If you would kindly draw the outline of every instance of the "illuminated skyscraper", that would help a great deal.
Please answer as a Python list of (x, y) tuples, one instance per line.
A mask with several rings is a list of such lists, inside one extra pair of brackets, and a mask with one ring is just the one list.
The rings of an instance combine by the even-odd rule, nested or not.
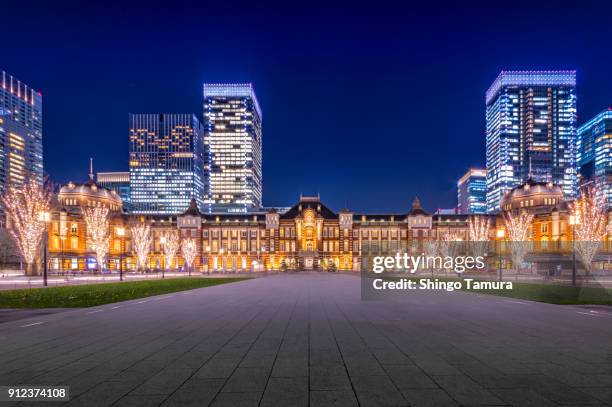
[(205, 140), (207, 147), (207, 162), (210, 173), (210, 186), (207, 199), (208, 210), (217, 211), (244, 212), (261, 207), (262, 203), (262, 114), (252, 84), (203, 84), (203, 105)]
[(129, 119), (130, 123), (130, 201), (134, 213), (151, 214), (175, 214), (184, 212), (188, 208), (191, 199), (195, 198), (198, 205), (202, 207), (205, 194), (206, 176), (204, 169), (204, 151), (203, 132), (201, 124), (193, 114), (131, 114)]
[[(43, 178), (42, 112), (42, 95), (24, 83), (3, 71), (2, 72), (0, 95), (0, 194), (4, 192), (9, 185), (19, 185), (32, 176), (42, 184)], [(0, 224), (4, 224), (3, 212), (0, 207)]]
[(600, 193), (604, 195), (608, 207), (612, 206), (612, 108), (600, 113), (578, 128), (578, 160), (580, 183), (594, 181)]
[(458, 180), (458, 205), (459, 213), (464, 214), (486, 214), (486, 177), (487, 171), (484, 169), (470, 169)]
[(500, 202), (505, 193), (512, 188), (525, 182), (530, 178), (535, 181), (550, 182), (561, 187), (566, 197), (575, 197), (576, 186), (576, 71), (502, 71), (486, 93), (486, 153), (487, 177), (487, 213), (499, 211)]
[(130, 172), (98, 172), (96, 181), (98, 185), (102, 186), (111, 190), (114, 190), (121, 198), (124, 204), (130, 201)]

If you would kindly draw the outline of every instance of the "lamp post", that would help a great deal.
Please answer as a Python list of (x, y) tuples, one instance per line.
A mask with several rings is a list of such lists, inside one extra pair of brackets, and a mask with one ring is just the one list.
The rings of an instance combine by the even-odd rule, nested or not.
[(500, 228), (496, 231), (496, 235), (499, 241), (499, 281), (502, 281), (502, 239), (504, 238), (505, 234), (505, 230)]
[(48, 277), (47, 262), (48, 240), (48, 235), (49, 233), (48, 226), (50, 223), (50, 213), (45, 211), (39, 213), (39, 220), (45, 223), (45, 236), (44, 241), (43, 264), (44, 262), (43, 271), (43, 285), (46, 286), (48, 285)]
[(165, 277), (165, 257), (163, 252), (166, 241), (166, 237), (165, 236), (161, 236), (160, 241), (160, 247), (162, 251), (162, 279), (166, 278)]
[(265, 246), (262, 246), (261, 250), (262, 256), (261, 263), (261, 267), (262, 267), (264, 272), (266, 271), (265, 260), (265, 254), (266, 250)]
[(222, 246), (219, 250), (221, 265), (222, 273), (226, 272), (225, 271), (224, 260), (223, 258), (224, 250)]
[(123, 257), (125, 229), (125, 228), (121, 227), (117, 227), (116, 229), (116, 233), (120, 238), (121, 239), (120, 246), (120, 252), (119, 256), (120, 264), (119, 270), (120, 268), (120, 281), (123, 281)]
[(572, 227), (572, 281), (572, 285), (575, 286), (576, 284), (576, 267), (575, 244), (575, 225), (579, 223), (578, 218), (575, 214), (573, 214), (569, 216), (569, 222)]
[(205, 261), (207, 273), (207, 275), (210, 275), (210, 268), (208, 262), (209, 264), (209, 255), (211, 250), (210, 246), (207, 245), (205, 249), (206, 253), (206, 257)]

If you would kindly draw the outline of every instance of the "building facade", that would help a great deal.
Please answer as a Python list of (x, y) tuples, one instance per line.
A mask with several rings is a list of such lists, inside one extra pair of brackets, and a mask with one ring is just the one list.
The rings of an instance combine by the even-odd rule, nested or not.
[[(62, 188), (58, 197), (59, 205), (53, 213), (49, 231), (50, 268), (54, 271), (82, 272), (95, 269), (95, 255), (88, 245), (86, 227), (82, 218), (82, 207), (89, 205), (107, 205), (113, 210), (110, 222), (110, 250), (105, 268), (116, 270), (122, 261), (123, 269), (133, 271), (137, 269), (130, 229), (137, 223), (144, 223), (150, 226), (152, 236), (146, 269), (154, 272), (167, 262), (172, 270), (184, 270), (184, 261), (179, 251), (171, 260), (164, 257), (162, 236), (175, 232), (181, 241), (188, 238), (195, 240), (197, 248), (194, 270), (202, 272), (239, 272), (295, 270), (322, 270), (359, 271), (365, 256), (409, 251), (416, 254), (428, 253), (432, 242), (470, 242), (470, 217), (480, 216), (488, 220), (489, 249), (493, 252), (498, 246), (508, 260), (506, 237), (499, 238), (496, 232), (505, 229), (504, 217), (508, 212), (529, 211), (534, 214), (528, 237), (535, 250), (527, 260), (544, 259), (543, 271), (551, 264), (567, 263), (572, 249), (572, 228), (569, 222), (571, 210), (564, 198), (562, 189), (549, 183), (531, 181), (508, 192), (502, 201), (503, 213), (495, 215), (432, 214), (424, 210), (416, 198), (406, 212), (395, 214), (358, 214), (345, 209), (335, 213), (316, 196), (303, 196), (284, 213), (274, 209), (246, 214), (227, 213), (209, 214), (200, 211), (195, 200), (190, 201), (188, 209), (177, 215), (143, 215), (129, 214), (116, 210), (120, 200), (116, 193), (90, 182), (82, 185), (71, 184)], [(608, 239), (604, 250), (610, 250), (610, 243)]]
[(598, 192), (609, 208), (612, 204), (612, 108), (609, 109), (600, 113), (578, 128), (578, 138), (577, 142), (578, 146), (578, 171), (581, 185), (588, 182), (594, 182)]
[(487, 189), (486, 182), (487, 169), (477, 169), (471, 168), (458, 180), (458, 209), (461, 214), (486, 214), (486, 193)]
[[(0, 193), (4, 192), (9, 185), (20, 185), (27, 179), (32, 177), (42, 183), (43, 179), (42, 109), (42, 95), (24, 83), (2, 70), (2, 85), (0, 89)], [(0, 207), (0, 224), (4, 225), (4, 214)]]
[(563, 189), (566, 198), (571, 199), (576, 193), (576, 71), (502, 71), (486, 93), (486, 156), (487, 178), (487, 213), (494, 213), (500, 211), (500, 203), (506, 192), (530, 179), (540, 182), (551, 182)]
[(129, 118), (130, 126), (129, 180), (130, 186), (130, 203), (135, 214), (179, 214), (188, 206), (191, 199), (195, 199), (199, 205), (203, 205), (207, 182), (207, 174), (205, 168), (205, 149), (201, 122), (192, 114), (131, 114)]
[(210, 173), (209, 190), (207, 191), (206, 212), (248, 212), (262, 207), (262, 113), (252, 84), (203, 84), (203, 121), (207, 151), (207, 167)]
[(96, 183), (101, 186), (108, 189), (115, 191), (119, 195), (123, 202), (124, 206), (130, 201), (130, 172), (98, 172), (96, 178)]

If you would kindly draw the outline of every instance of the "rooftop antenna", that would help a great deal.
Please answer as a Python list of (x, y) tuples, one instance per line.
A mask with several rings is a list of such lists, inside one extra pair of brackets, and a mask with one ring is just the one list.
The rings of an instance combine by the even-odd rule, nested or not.
[(90, 170), (89, 177), (92, 182), (93, 182), (94, 179), (92, 178), (94, 177), (93, 172), (93, 158), (90, 157)]

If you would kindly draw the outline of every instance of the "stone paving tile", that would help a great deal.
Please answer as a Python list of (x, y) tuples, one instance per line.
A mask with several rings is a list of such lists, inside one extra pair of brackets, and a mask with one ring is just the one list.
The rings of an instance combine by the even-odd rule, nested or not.
[(310, 371), (310, 389), (318, 391), (341, 390), (351, 390), (351, 384), (345, 366), (341, 364), (335, 364), (337, 365), (317, 366), (311, 366)]
[(309, 400), (309, 396), (308, 377), (294, 377), (292, 378), (270, 378), (262, 398), (260, 406), (264, 407), (267, 406), (271, 407), (282, 406), (292, 406), (297, 407), (304, 406), (308, 406)]
[(167, 395), (143, 395), (133, 396), (127, 395), (118, 400), (113, 406), (116, 407), (157, 407), (163, 402)]
[(192, 369), (164, 369), (156, 374), (136, 388), (130, 394), (134, 395), (157, 394), (171, 394), (183, 384), (194, 372)]
[(440, 389), (418, 389), (414, 388), (412, 389), (403, 389), (402, 394), (409, 404), (410, 406), (417, 407), (446, 407), (459, 406), (459, 404), (452, 399), (446, 392)]
[(406, 400), (393, 384), (391, 380), (386, 376), (359, 376), (355, 377), (351, 377), (351, 381), (354, 387), (360, 405), (386, 405), (400, 406), (408, 404)]
[(224, 379), (199, 379), (192, 377), (186, 381), (183, 385), (170, 395), (163, 405), (164, 407), (175, 406), (204, 406), (210, 404), (218, 393), (224, 383)]
[(210, 406), (213, 407), (258, 407), (262, 396), (262, 392), (243, 392), (241, 393), (219, 393)]
[(158, 301), (153, 297), (143, 304), (129, 303), (116, 312), (104, 305), (97, 314), (82, 309), (38, 318), (53, 318), (53, 323), (20, 329), (25, 320), (0, 324), (0, 382), (9, 383), (69, 384), (72, 406), (129, 406), (133, 405), (196, 406), (336, 406), (403, 405), (424, 406), (488, 405), (612, 405), (612, 355), (609, 339), (612, 335), (612, 324), (602, 325), (600, 320), (581, 316), (571, 307), (543, 304), (515, 305), (497, 297), (458, 293), (419, 292), (390, 301), (361, 302), (359, 278), (342, 274), (294, 273), (202, 289)]
[(224, 386), (221, 392), (253, 392), (262, 391), (265, 389), (270, 371), (268, 368), (244, 368), (238, 367), (232, 374)]
[(496, 389), (491, 391), (502, 400), (511, 405), (529, 406), (536, 407), (547, 407), (558, 406), (558, 404), (544, 397), (531, 389), (513, 389)]
[(310, 407), (358, 407), (359, 404), (355, 395), (352, 390), (334, 390), (330, 391), (310, 391)]
[(418, 367), (411, 365), (387, 365), (385, 368), (387, 374), (398, 389), (421, 388), (438, 388), (438, 385)]
[(450, 375), (446, 376), (433, 376), (434, 379), (440, 386), (444, 390), (455, 400), (461, 404), (466, 405), (501, 405), (506, 404), (488, 390), (466, 376)]

